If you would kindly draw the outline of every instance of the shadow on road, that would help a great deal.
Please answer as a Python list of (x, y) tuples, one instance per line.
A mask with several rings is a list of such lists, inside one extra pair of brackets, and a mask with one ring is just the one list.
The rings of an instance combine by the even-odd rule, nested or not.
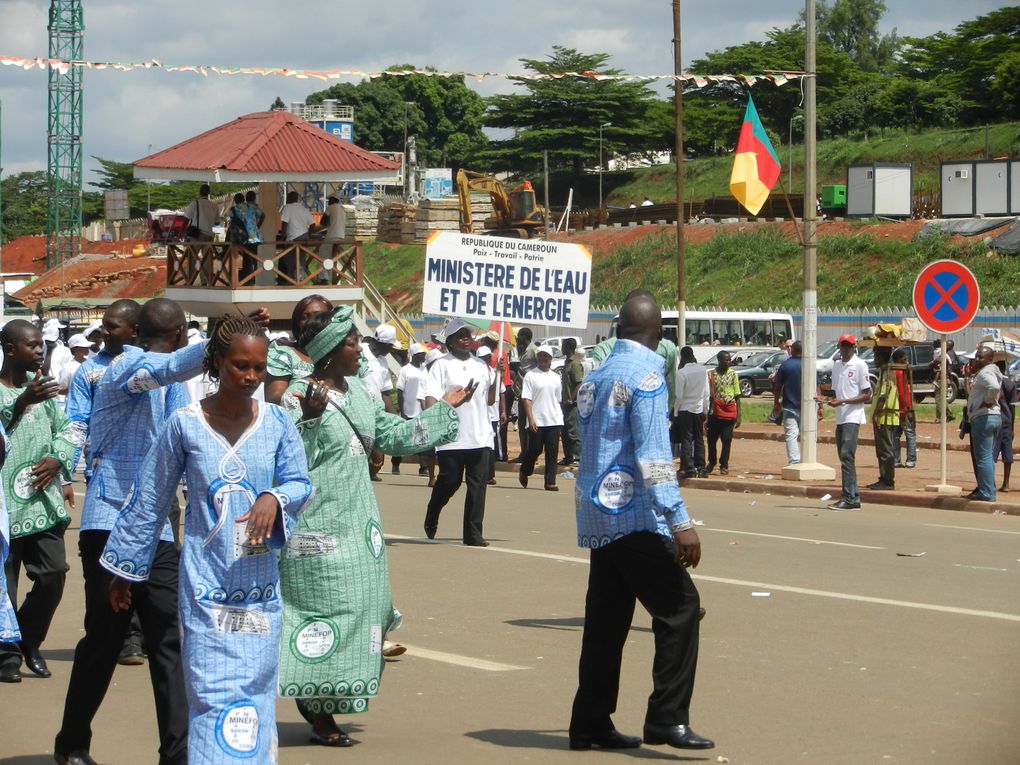
[[(498, 746), (517, 748), (552, 749), (569, 750), (569, 740), (566, 730), (533, 730), (488, 729), (479, 731), (468, 732), (466, 736)], [(668, 760), (680, 762), (689, 761), (707, 761), (711, 758), (704, 756), (679, 756), (670, 751), (647, 748), (612, 751), (616, 753), (636, 758)]]
[(23, 755), (7, 758), (0, 758), (0, 765), (50, 765), (54, 762), (53, 755)]
[[(310, 743), (310, 737), (313, 729), (307, 722), (282, 722), (277, 720), (278, 740), (280, 748), (294, 748), (308, 746), (317, 746)], [(363, 730), (362, 725), (345, 723), (339, 726), (357, 741), (359, 732)], [(0, 760), (0, 765), (4, 765), (4, 761)]]
[[(563, 631), (582, 631), (584, 623), (584, 617), (565, 617), (567, 618), (524, 619), (506, 620), (506, 624), (520, 627), (549, 629)], [(632, 626), (631, 631), (651, 633), (651, 629), (647, 627)]]

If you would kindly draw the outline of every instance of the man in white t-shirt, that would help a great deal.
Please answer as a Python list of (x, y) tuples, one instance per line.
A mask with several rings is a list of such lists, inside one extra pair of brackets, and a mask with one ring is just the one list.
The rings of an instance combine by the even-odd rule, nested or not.
[(434, 362), (431, 368), (426, 407), (433, 405), (449, 390), (459, 386), (469, 390), (489, 384), (456, 410), (459, 421), (459, 433), (456, 441), (437, 447), (438, 475), (425, 515), (424, 528), (429, 539), (435, 538), (441, 511), (456, 492), (466, 477), (467, 491), (464, 508), (463, 543), (470, 546), (489, 546), (482, 534), (490, 450), (493, 444), (489, 408), (496, 400), (497, 376), (491, 375), (487, 364), (472, 353), (472, 327), (460, 319), (453, 319), (446, 325), (444, 341), (449, 352)]
[(57, 318), (47, 319), (43, 326), (42, 333), (45, 351), (45, 359), (42, 369), (43, 377), (48, 376), (58, 380), (63, 367), (72, 360), (72, 353), (60, 339), (60, 330), (66, 328), (67, 324), (61, 323)]
[[(410, 362), (401, 367), (396, 380), (397, 408), (402, 417), (409, 419), (417, 416), (422, 410), (427, 392), (428, 374), (424, 367), (427, 349), (424, 345), (412, 343), (409, 349)], [(420, 466), (419, 475), (430, 474), (430, 486), (434, 476), (434, 467), (435, 463), (434, 450), (430, 450), (419, 455)], [(394, 475), (399, 472), (399, 457), (392, 457)]]
[[(325, 227), (325, 233), (319, 251), (319, 256), (324, 260), (334, 258), (334, 245), (344, 240), (346, 236), (345, 227), (345, 211), (337, 196), (330, 196), (327, 201), (327, 205), (320, 223)], [(331, 277), (324, 272), (316, 276), (315, 282), (319, 284), (331, 284)]]
[(840, 510), (857, 509), (861, 506), (856, 472), (855, 457), (860, 426), (868, 422), (864, 407), (871, 399), (871, 385), (867, 364), (855, 354), (856, 339), (850, 334), (839, 336), (838, 345), (840, 355), (833, 364), (832, 379), (834, 398), (828, 399), (822, 398), (818, 400), (836, 409), (836, 444), (841, 466), (842, 495), (840, 500), (830, 505), (831, 509)]
[(528, 451), (523, 455), (519, 472), (519, 483), (527, 489), (528, 479), (533, 472), (539, 454), (544, 450), (545, 465), (544, 474), (544, 490), (549, 491), (558, 491), (556, 484), (558, 449), (559, 440), (564, 421), (561, 403), (562, 380), (559, 375), (551, 370), (552, 352), (548, 346), (539, 346), (536, 353), (537, 367), (526, 374), (522, 385), (521, 404), (524, 414), (524, 426), (529, 429)]
[[(288, 242), (307, 240), (314, 225), (314, 221), (309, 211), (300, 201), (300, 195), (295, 190), (287, 193), (287, 202), (280, 212), (281, 238)], [(300, 279), (303, 274), (303, 265), (300, 261), (295, 251), (280, 258), (279, 267), (282, 273), (296, 280)]]
[(198, 241), (212, 241), (214, 237), (213, 228), (218, 222), (219, 216), (219, 211), (215, 203), (210, 200), (210, 187), (206, 184), (202, 184), (199, 191), (199, 196), (185, 208), (184, 214), (189, 220), (190, 226), (198, 229), (200, 234), (193, 238)]

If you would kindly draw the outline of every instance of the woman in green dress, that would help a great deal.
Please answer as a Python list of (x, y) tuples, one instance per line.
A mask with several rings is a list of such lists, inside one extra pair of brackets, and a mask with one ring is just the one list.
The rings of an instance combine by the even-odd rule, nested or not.
[(280, 662), (280, 696), (297, 700), (302, 714), (313, 726), (312, 742), (330, 746), (347, 746), (354, 742), (334, 722), (332, 714), (366, 712), (369, 699), (377, 695), (384, 662), (383, 642), (388, 632), (399, 625), (399, 614), (393, 609), (381, 520), (369, 476), (369, 454), (373, 448), (389, 454), (410, 455), (457, 438), (458, 418), (453, 409), (471, 398), (477, 385), (451, 390), (439, 403), (409, 421), (385, 411), (380, 397), (372, 392), (359, 380), (360, 340), (349, 306), (339, 306), (330, 314), (312, 315), (305, 325), (299, 342), (315, 365), (312, 374), (292, 383), (282, 401), (295, 421), (304, 444), (315, 495), (302, 513), (280, 565), (284, 615)]
[[(301, 379), (311, 373), (314, 365), (305, 353), (299, 348), (291, 344), (275, 340), (270, 344), (267, 359), (267, 374), (265, 382), (265, 401), (279, 405), (291, 381)], [(299, 338), (302, 330), (311, 315), (318, 313), (329, 313), (333, 308), (332, 302), (317, 293), (306, 297), (296, 304), (292, 313), (291, 332), (295, 341)]]

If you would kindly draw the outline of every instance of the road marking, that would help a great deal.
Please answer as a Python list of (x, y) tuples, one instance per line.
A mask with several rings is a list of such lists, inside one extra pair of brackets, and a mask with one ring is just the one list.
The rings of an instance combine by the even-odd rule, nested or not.
[(927, 523), (923, 525), (930, 527), (976, 531), (981, 532), (1005, 534), (1020, 535), (1020, 531), (1015, 531), (995, 529), (988, 529), (976, 527), (958, 526), (954, 525), (938, 524)]
[(407, 649), (407, 654), (419, 658), (441, 662), (458, 666), (492, 672), (514, 671), (532, 669), (528, 667), (505, 664), (472, 657), (431, 650), (412, 645), (404, 644)]
[(703, 528), (707, 531), (714, 531), (733, 534), (755, 536), (782, 540), (808, 542), (815, 544), (819, 544), (839, 546), (859, 549), (880, 550), (887, 549), (882, 547), (813, 539), (754, 532), (708, 527)]
[[(868, 596), (746, 580), (691, 574), (694, 580), (752, 588), (756, 590), (769, 590), (841, 600), (930, 611), (934, 612), (1020, 622), (1020, 614), (970, 609), (926, 603)], [(511, 548), (494, 547), (490, 546), (488, 551), (552, 560), (561, 562), (589, 564), (589, 560), (581, 557), (549, 554)], [(386, 535), (394, 540), (419, 540), (419, 537)], [(433, 544), (446, 544), (441, 541)]]
[(957, 567), (975, 570), (1002, 572), (1007, 572), (1010, 570), (1006, 568), (989, 567), (985, 566), (973, 565), (954, 563), (952, 567)]

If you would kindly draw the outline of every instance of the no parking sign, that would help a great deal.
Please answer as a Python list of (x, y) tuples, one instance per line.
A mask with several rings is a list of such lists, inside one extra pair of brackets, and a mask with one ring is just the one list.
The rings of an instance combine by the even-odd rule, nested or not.
[(980, 304), (980, 290), (975, 276), (965, 265), (953, 260), (939, 260), (925, 267), (917, 277), (913, 290), (913, 305), (918, 319), (931, 331), (941, 334), (950, 334), (963, 330), (974, 320)]

